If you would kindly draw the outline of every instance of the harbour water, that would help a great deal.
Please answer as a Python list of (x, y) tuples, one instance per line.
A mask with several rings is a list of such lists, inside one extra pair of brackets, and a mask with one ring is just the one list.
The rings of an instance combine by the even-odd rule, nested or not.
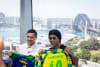
[[(9, 28), (7, 27), (3, 27), (1, 28), (0, 29), (0, 35), (1, 33), (4, 37), (4, 39), (7, 43), (10, 37), (11, 38), (14, 39), (12, 38), (16, 39), (19, 39), (20, 41), (20, 27), (13, 27)], [(83, 36), (85, 34), (81, 32), (73, 32), (61, 31), (62, 36), (62, 40), (63, 42), (68, 41), (66, 40), (74, 36)], [(38, 33), (37, 37), (38, 35), (37, 41), (39, 41), (44, 42), (42, 41), (47, 42), (45, 41), (46, 39), (48, 43), (48, 32), (50, 31), (44, 30), (37, 30), (37, 35)]]

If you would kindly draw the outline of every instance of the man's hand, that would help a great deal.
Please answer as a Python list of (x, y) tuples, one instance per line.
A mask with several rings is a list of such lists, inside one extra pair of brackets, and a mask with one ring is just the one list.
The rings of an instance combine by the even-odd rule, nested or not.
[(0, 60), (2, 60), (2, 51), (4, 47), (4, 39), (2, 35), (0, 35)]
[(67, 48), (64, 49), (68, 52), (68, 53), (70, 56), (72, 60), (72, 64), (76, 67), (78, 67), (78, 58), (74, 56), (74, 55), (71, 49), (67, 47)]
[(39, 55), (44, 52), (43, 48), (42, 50), (41, 48), (38, 52)]
[(2, 51), (4, 47), (4, 39), (2, 35), (0, 35), (0, 67), (6, 67), (3, 61), (2, 56)]
[(36, 56), (35, 54), (35, 60), (38, 61), (39, 60), (39, 56)]
[(0, 35), (0, 51), (1, 53), (4, 47), (4, 39), (2, 35)]
[(9, 57), (12, 56), (13, 52), (10, 52), (8, 53)]
[(67, 48), (64, 49), (68, 52), (68, 55), (69, 53), (72, 57), (73, 55), (73, 53), (71, 49), (67, 47)]

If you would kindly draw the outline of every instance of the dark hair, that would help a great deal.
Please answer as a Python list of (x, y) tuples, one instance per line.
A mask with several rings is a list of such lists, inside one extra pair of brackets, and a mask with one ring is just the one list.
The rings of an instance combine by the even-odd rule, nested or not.
[(30, 29), (30, 31), (29, 29), (27, 33), (35, 33), (36, 38), (37, 37), (37, 33), (36, 30), (32, 29)]
[(49, 38), (51, 34), (52, 35), (56, 35), (60, 41), (61, 43), (61, 37), (62, 39), (61, 34), (59, 30), (53, 29), (54, 30), (50, 30), (49, 33)]

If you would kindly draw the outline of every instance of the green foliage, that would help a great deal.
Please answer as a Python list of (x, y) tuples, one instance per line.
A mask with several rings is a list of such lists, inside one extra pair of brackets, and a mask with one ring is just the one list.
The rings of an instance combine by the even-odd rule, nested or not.
[(94, 62), (99, 62), (100, 60), (100, 50), (96, 51), (91, 51), (90, 54), (91, 52), (91, 56), (90, 60)]
[(82, 56), (82, 59), (86, 59), (89, 60), (90, 58), (90, 52), (86, 49), (82, 49), (82, 54), (81, 52)]
[(77, 51), (78, 47), (74, 45), (72, 46), (71, 47), (72, 51), (75, 52)]
[(77, 40), (74, 40), (70, 43), (72, 44), (76, 44), (77, 42)]
[[(91, 37), (88, 41), (82, 41), (77, 48), (77, 46), (71, 46), (72, 49), (76, 57), (77, 56), (79, 58), (85, 60), (83, 59), (87, 60), (91, 60), (91, 61), (100, 63), (100, 41), (99, 41), (95, 38)], [(79, 48), (78, 49), (78, 47), (79, 47)]]
[(86, 60), (87, 59), (81, 59), (81, 61), (82, 61), (86, 64), (88, 64)]
[(81, 48), (92, 50), (98, 50), (100, 48), (100, 44), (97, 42), (99, 41), (94, 38), (89, 39), (91, 40), (81, 42), (79, 46)]
[(100, 34), (97, 34), (98, 37), (100, 37)]
[(75, 52), (75, 56), (79, 58), (82, 58), (82, 54), (80, 53)]
[(82, 41), (79, 45), (80, 48), (85, 48), (86, 49), (88, 45), (87, 46), (87, 41)]
[(76, 56), (82, 59), (86, 59), (89, 60), (90, 58), (90, 52), (86, 49), (80, 49), (80, 51), (76, 52), (75, 51), (75, 56)]
[(74, 40), (72, 41), (71, 42), (72, 45), (77, 43), (81, 38), (82, 40), (82, 37), (79, 37)]

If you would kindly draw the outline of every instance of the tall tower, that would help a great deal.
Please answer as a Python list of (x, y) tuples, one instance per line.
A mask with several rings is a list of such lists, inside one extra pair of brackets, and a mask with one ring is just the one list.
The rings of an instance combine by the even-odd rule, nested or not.
[(86, 20), (85, 26), (84, 37), (86, 41), (88, 39), (87, 30), (87, 22)]

